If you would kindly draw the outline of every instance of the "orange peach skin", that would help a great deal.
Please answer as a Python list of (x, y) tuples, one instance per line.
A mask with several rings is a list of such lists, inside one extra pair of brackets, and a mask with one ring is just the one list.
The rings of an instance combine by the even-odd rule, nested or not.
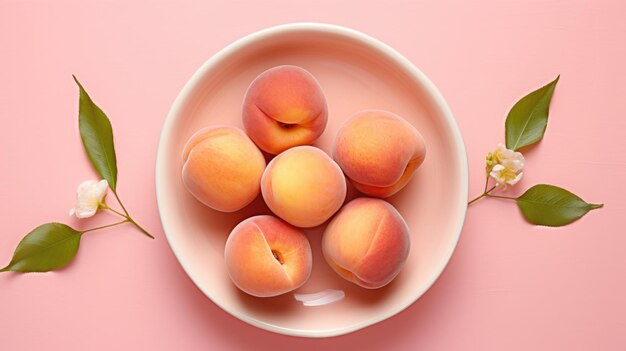
[(299, 67), (286, 65), (273, 68), (264, 72), (255, 79), (248, 89), (244, 99), (243, 108), (243, 123), (246, 131), (253, 141), (263, 150), (272, 154), (277, 154), (293, 146), (312, 144), (324, 131), (327, 121), (327, 104), (323, 93), (316, 79), (307, 71)]
[(261, 152), (242, 130), (234, 127), (218, 126), (202, 129), (192, 136), (184, 148), (182, 176), (183, 182), (188, 191), (201, 202), (216, 210), (224, 212), (234, 212), (244, 207), (254, 200), (260, 191), (260, 180), (266, 165), (265, 160)]
[(298, 146), (290, 149), (275, 157), (268, 165), (262, 177), (261, 184), (262, 195), (269, 208), (278, 216), (293, 225), (300, 227), (313, 227), (321, 224), (330, 218), (343, 204), (346, 194), (346, 183), (344, 175), (338, 165), (322, 150), (311, 146)]
[(371, 289), (383, 287), (393, 280), (401, 270), (407, 258), (410, 248), (410, 240), (408, 228), (404, 220), (395, 208), (383, 200), (371, 198), (357, 198), (344, 206), (328, 225), (323, 235), (322, 242), (322, 248), (324, 256), (329, 265), (342, 277), (360, 286)]
[(298, 288), (308, 280), (312, 267), (312, 255), (309, 242), (305, 235), (296, 228), (273, 216), (262, 215), (246, 219), (235, 227), (227, 239), (224, 255), (226, 267), (229, 275), (234, 284), (243, 291), (251, 295), (259, 297), (267, 297), (279, 295)]
[(426, 153), (425, 143), (421, 134), (410, 124), (400, 117), (390, 112), (379, 110), (365, 110), (355, 114), (343, 125), (338, 133), (334, 147), (333, 156), (357, 190), (369, 196), (384, 198), (391, 196), (403, 188), (412, 178), (416, 169), (423, 163)]

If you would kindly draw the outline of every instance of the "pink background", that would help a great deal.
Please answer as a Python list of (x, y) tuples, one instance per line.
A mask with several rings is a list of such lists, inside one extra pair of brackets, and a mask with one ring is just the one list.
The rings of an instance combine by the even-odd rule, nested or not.
[[(403, 2), (327, 1), (259, 2), (121, 1), (0, 1), (0, 219), (0, 259), (6, 264), (23, 235), (45, 221), (61, 221), (84, 228), (113, 220), (106, 214), (81, 222), (66, 217), (73, 203), (75, 187), (82, 180), (95, 177), (82, 149), (77, 128), (78, 91), (70, 76), (74, 72), (113, 122), (118, 153), (119, 193), (133, 217), (158, 236), (153, 242), (128, 226), (92, 233), (84, 238), (75, 262), (60, 272), (20, 275), (6, 272), (0, 275), (0, 343), (2, 349), (99, 349), (126, 348), (204, 350), (208, 349), (307, 350), (386, 349), (565, 350), (623, 350), (626, 346), (626, 268), (622, 179), (626, 176), (624, 94), (626, 78), (626, 22), (622, 21), (626, 7), (622, 1), (557, 1)], [(466, 142), (470, 168), (470, 196), (483, 190), (483, 156), (504, 138), (503, 121), (511, 105), (524, 94), (562, 75), (554, 97), (546, 139), (527, 153), (527, 173), (512, 195), (540, 182), (562, 185), (591, 202), (604, 202), (606, 207), (565, 228), (534, 227), (524, 222), (514, 204), (490, 198), (471, 206), (457, 251), (440, 279), (420, 300), (394, 318), (353, 334), (329, 339), (313, 340), (276, 335), (247, 325), (219, 309), (194, 286), (173, 255), (159, 225), (154, 186), (154, 164), (161, 126), (174, 98), (193, 72), (210, 56), (235, 39), (264, 27), (298, 21), (318, 21), (353, 27), (390, 44), (418, 66), (435, 82), (452, 108)]]

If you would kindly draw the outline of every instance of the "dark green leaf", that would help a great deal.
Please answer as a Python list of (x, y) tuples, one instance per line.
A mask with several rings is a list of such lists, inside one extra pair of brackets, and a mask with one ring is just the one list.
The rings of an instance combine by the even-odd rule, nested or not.
[(75, 230), (65, 224), (57, 223), (47, 223), (36, 228), (24, 237), (18, 245), (10, 263), (0, 271), (33, 272), (45, 272), (62, 267), (71, 261), (76, 255), (79, 245), (82, 233)]
[(547, 125), (550, 102), (555, 88), (560, 76), (558, 76), (555, 80), (543, 87), (530, 93), (517, 102), (511, 109), (506, 120), (506, 148), (513, 150), (517, 150), (525, 146), (533, 144), (542, 139)]
[(550, 185), (542, 184), (533, 186), (522, 195), (516, 199), (518, 205), (526, 219), (532, 224), (550, 226), (562, 226), (570, 223), (580, 218), (593, 209), (601, 208), (603, 204), (589, 204), (576, 195), (562, 188)]
[(116, 188), (117, 172), (116, 158), (113, 140), (113, 136), (111, 124), (104, 112), (93, 102), (78, 80), (73, 76), (80, 89), (79, 114), (79, 126), (81, 138), (85, 149), (90, 160), (96, 170), (101, 177), (106, 179), (111, 189), (115, 192)]

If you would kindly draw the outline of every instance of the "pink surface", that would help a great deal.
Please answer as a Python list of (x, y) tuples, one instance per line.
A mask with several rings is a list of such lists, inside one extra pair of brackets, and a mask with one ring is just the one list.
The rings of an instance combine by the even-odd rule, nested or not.
[[(110, 349), (114, 347), (157, 349), (383, 349), (517, 349), (621, 350), (626, 347), (626, 262), (623, 251), (626, 239), (620, 226), (625, 207), (620, 201), (626, 165), (620, 157), (624, 152), (623, 83), (626, 79), (626, 23), (621, 20), (626, 7), (622, 2), (541, 2), (407, 3), (323, 2), (194, 3), (182, 1), (85, 3), (80, 1), (40, 3), (4, 1), (0, 4), (0, 115), (3, 134), (0, 140), (2, 235), (0, 239), (0, 258), (7, 262), (22, 235), (44, 221), (66, 221), (75, 226), (86, 226), (111, 220), (106, 214), (82, 224), (67, 218), (67, 209), (73, 205), (76, 184), (94, 175), (81, 148), (77, 125), (77, 89), (70, 76), (73, 72), (112, 119), (118, 152), (119, 192), (134, 217), (158, 236), (153, 242), (128, 227), (89, 234), (84, 240), (75, 263), (58, 273), (18, 275), (0, 274), (0, 343), (3, 349)], [(276, 335), (242, 323), (215, 306), (191, 282), (174, 257), (160, 229), (154, 190), (154, 162), (161, 125), (178, 91), (201, 63), (231, 41), (261, 28), (294, 21), (320, 21), (353, 27), (388, 43), (410, 59), (434, 81), (452, 107), (468, 147), (471, 196), (482, 190), (484, 155), (504, 138), (503, 123), (508, 109), (522, 95), (562, 74), (554, 97), (546, 139), (527, 154), (527, 172), (514, 194), (539, 181), (561, 185), (593, 202), (604, 202), (606, 207), (568, 227), (553, 229), (527, 225), (513, 205), (490, 199), (471, 206), (457, 251), (440, 279), (420, 300), (396, 317), (356, 333), (330, 339), (312, 340)]]

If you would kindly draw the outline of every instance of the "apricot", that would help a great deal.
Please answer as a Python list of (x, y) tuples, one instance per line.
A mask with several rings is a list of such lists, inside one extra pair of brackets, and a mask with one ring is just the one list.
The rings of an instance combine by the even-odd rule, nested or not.
[(252, 140), (263, 150), (271, 154), (277, 154), (293, 146), (312, 144), (324, 131), (327, 121), (327, 106), (325, 97), (319, 84), (313, 75), (304, 69), (296, 66), (284, 65), (269, 69), (262, 73), (252, 82), (247, 91), (244, 99), (242, 116), (245, 129)]
[(333, 156), (355, 188), (366, 195), (383, 198), (391, 196), (403, 188), (412, 178), (416, 169), (421, 165), (425, 158), (426, 150), (424, 139), (417, 129), (402, 118), (390, 112), (379, 110), (365, 110), (352, 115), (340, 129), (336, 138), (333, 152)]
[(293, 290), (303, 285), (309, 277), (312, 269), (312, 256), (310, 244), (306, 236), (296, 228), (275, 217), (267, 215), (261, 215), (246, 219), (235, 227), (230, 234), (227, 240), (224, 253), (225, 263), (229, 275), (234, 284), (243, 291), (253, 296), (262, 297), (276, 296)]
[(193, 196), (206, 205), (216, 210), (224, 212), (234, 212), (244, 207), (253, 201), (260, 192), (260, 180), (266, 164), (262, 153), (241, 129), (225, 126), (203, 128), (191, 137), (184, 148), (182, 176), (184, 185)]
[(410, 248), (410, 240), (408, 227), (400, 214), (392, 205), (381, 199), (369, 198), (357, 198), (344, 206), (331, 221), (325, 230), (322, 240), (322, 251), (327, 262), (335, 272), (345, 279), (365, 288), (373, 289), (382, 287), (388, 284), (398, 275), (408, 256)]
[(266, 203), (274, 214), (291, 224), (300, 227), (313, 227), (321, 224), (330, 218), (341, 206), (345, 200), (347, 188), (345, 178), (339, 166), (322, 150), (311, 146), (299, 146), (287, 150), (275, 157), (268, 165), (262, 177), (261, 184), (262, 195)]

